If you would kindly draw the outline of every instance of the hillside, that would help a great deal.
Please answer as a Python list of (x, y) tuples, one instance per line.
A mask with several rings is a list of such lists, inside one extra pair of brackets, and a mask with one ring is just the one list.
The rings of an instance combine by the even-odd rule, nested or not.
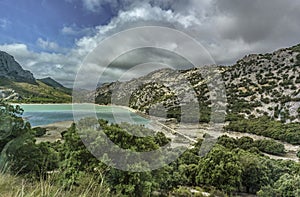
[[(299, 122), (300, 112), (300, 73), (300, 45), (292, 47), (278, 50), (272, 53), (247, 55), (232, 66), (218, 66), (221, 75), (226, 88), (227, 104), (227, 119), (234, 117), (255, 118), (265, 116), (285, 122)], [(198, 99), (200, 111), (200, 122), (208, 122), (210, 118), (211, 103), (209, 99), (210, 95), (206, 82), (206, 79), (201, 74), (200, 69), (207, 69), (204, 67), (178, 71), (168, 69), (164, 69), (153, 72), (143, 77), (125, 82), (120, 82), (105, 84), (99, 87), (96, 92), (96, 103), (105, 104), (111, 103), (112, 97), (115, 104), (123, 104), (129, 103), (130, 108), (131, 107), (147, 113), (152, 109), (159, 109), (160, 106), (164, 106), (167, 110), (167, 117), (180, 119), (180, 108), (179, 103), (184, 104), (180, 99), (180, 95), (187, 90), (183, 86), (178, 88), (178, 81), (188, 81), (193, 87)]]
[(29, 71), (24, 70), (19, 63), (15, 61), (14, 57), (0, 50), (0, 99), (12, 102), (32, 102), (45, 103), (49, 102), (54, 103), (71, 102), (71, 90), (63, 86), (51, 78), (47, 78), (38, 80), (34, 78), (33, 74)]
[(70, 95), (72, 94), (72, 90), (69, 88), (64, 87), (64, 86), (56, 81), (50, 77), (45, 77), (47, 78), (39, 79), (37, 80), (40, 81), (45, 84), (52, 87), (57, 90), (59, 90), (66, 93)]
[(38, 80), (44, 83), (55, 88), (63, 88), (65, 87), (50, 77), (48, 77), (44, 78)]
[(32, 73), (29, 71), (23, 69), (18, 62), (15, 61), (14, 57), (5, 52), (1, 51), (0, 52), (0, 77), (2, 78), (6, 77), (5, 78), (18, 82), (25, 82), (33, 84), (36, 84), (35, 78), (34, 78)]

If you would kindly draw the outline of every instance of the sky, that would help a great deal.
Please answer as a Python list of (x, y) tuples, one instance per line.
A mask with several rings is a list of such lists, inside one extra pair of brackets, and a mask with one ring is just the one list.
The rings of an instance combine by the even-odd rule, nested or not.
[[(231, 65), (244, 56), (251, 53), (260, 53), (271, 52), (277, 49), (292, 46), (300, 43), (300, 1), (290, 0), (253, 0), (249, 1), (231, 0), (115, 0), (0, 0), (0, 50), (10, 53), (26, 70), (30, 70), (36, 78), (51, 77), (68, 87), (72, 87), (76, 75), (80, 68), (84, 67), (86, 57), (105, 40), (117, 33), (132, 28), (146, 26), (160, 26), (179, 30), (190, 36), (202, 45), (212, 58), (214, 63), (221, 65)], [(106, 58), (97, 53), (99, 61), (96, 70), (106, 70), (99, 79), (100, 83), (118, 80), (121, 74), (127, 72), (128, 79), (139, 76), (158, 68), (144, 63), (153, 62), (168, 67), (177, 68), (187, 63), (184, 59), (173, 53), (158, 49), (149, 48), (147, 49), (134, 50), (120, 56), (112, 67), (108, 68), (101, 61)], [(142, 40), (141, 35), (137, 34), (127, 39), (124, 39), (120, 42), (111, 42), (112, 46), (106, 49), (112, 51), (123, 46), (135, 45)], [(171, 50), (184, 44), (175, 39), (173, 43), (169, 42), (164, 46)], [(140, 69), (135, 65), (143, 63)], [(157, 41), (151, 40), (150, 46)], [(206, 65), (206, 61), (200, 62)], [(191, 54), (195, 52), (190, 49)]]

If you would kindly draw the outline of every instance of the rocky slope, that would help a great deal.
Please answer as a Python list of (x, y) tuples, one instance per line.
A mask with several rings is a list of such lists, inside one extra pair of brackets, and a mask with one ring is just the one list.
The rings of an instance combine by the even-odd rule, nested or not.
[(258, 54), (248, 55), (234, 65), (226, 69), (223, 75), (227, 90), (228, 106), (230, 112), (243, 114), (247, 117), (255, 117), (265, 115), (278, 120), (289, 121), (299, 121), (300, 87), (300, 45), (294, 47), (283, 49), (267, 54)]
[(36, 84), (35, 78), (31, 72), (23, 69), (18, 62), (15, 61), (14, 57), (5, 52), (1, 51), (0, 52), (0, 77), (2, 78), (4, 77), (11, 80), (19, 82), (25, 82), (33, 84)]
[(0, 99), (1, 99), (13, 102), (71, 102), (71, 90), (63, 86), (51, 78), (47, 78), (38, 80), (34, 78), (33, 74), (29, 71), (24, 70), (18, 62), (14, 58), (14, 57), (5, 52), (0, 51)]
[[(266, 115), (275, 119), (287, 122), (292, 121), (300, 121), (300, 45), (292, 47), (278, 50), (272, 53), (262, 54), (254, 54), (246, 56), (240, 60), (235, 65), (229, 66), (218, 66), (218, 72), (221, 74), (226, 91), (227, 102), (227, 117), (229, 120), (232, 116), (257, 117)], [(185, 102), (181, 96), (192, 88), (196, 94), (200, 110), (200, 121), (204, 122), (208, 122), (212, 105), (210, 92), (207, 81), (212, 79), (203, 76), (203, 70), (208, 69), (203, 67), (200, 69), (192, 69), (181, 71), (176, 71), (168, 69), (164, 69), (153, 72), (143, 77), (125, 82), (117, 82), (108, 84), (104, 84), (97, 89), (95, 97), (96, 103), (105, 104), (111, 103), (125, 105), (129, 106), (147, 113), (163, 108), (169, 118), (180, 118), (180, 109), (194, 97), (191, 93), (191, 98), (186, 98)]]

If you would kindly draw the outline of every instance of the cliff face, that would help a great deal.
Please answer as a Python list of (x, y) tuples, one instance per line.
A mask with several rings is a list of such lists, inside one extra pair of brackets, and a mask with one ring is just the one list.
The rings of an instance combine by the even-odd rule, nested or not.
[[(247, 55), (232, 66), (219, 66), (219, 71), (221, 75), (226, 89), (227, 105), (227, 114), (238, 114), (246, 117), (257, 117), (265, 115), (278, 120), (287, 121), (300, 121), (300, 45), (292, 47), (278, 50), (272, 53)], [(180, 95), (189, 89), (178, 86), (178, 81), (187, 81), (192, 85), (199, 103), (200, 113), (206, 122), (211, 107), (210, 94), (207, 85), (207, 79), (201, 75), (200, 69), (191, 69), (183, 71), (175, 71), (163, 69), (154, 72), (140, 78), (125, 82), (118, 82), (104, 85), (98, 88), (96, 92), (96, 102), (102, 104), (112, 103), (119, 104), (124, 104), (148, 113), (153, 108), (163, 106), (171, 113), (170, 117), (176, 117), (180, 110), (179, 104), (185, 103), (180, 100)], [(172, 84), (179, 88), (172, 87)], [(126, 97), (127, 101), (122, 100)]]
[(15, 61), (14, 57), (5, 52), (1, 51), (0, 52), (0, 77), (3, 78), (5, 78), (4, 77), (13, 81), (20, 82), (24, 82), (34, 84), (36, 84), (36, 81), (32, 73), (29, 71), (23, 69), (18, 62)]
[(51, 78), (46, 78), (39, 80), (34, 78), (33, 74), (29, 71), (23, 69), (19, 63), (14, 59), (14, 57), (5, 52), (0, 51), (0, 99), (11, 101), (25, 102), (34, 103), (62, 103), (71, 102), (71, 96), (72, 90), (67, 88), (66, 88)]

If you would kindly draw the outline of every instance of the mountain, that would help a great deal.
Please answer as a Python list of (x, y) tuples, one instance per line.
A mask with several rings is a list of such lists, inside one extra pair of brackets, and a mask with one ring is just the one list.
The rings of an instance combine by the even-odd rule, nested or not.
[[(246, 56), (233, 65), (229, 66), (218, 66), (218, 71), (222, 78), (226, 90), (227, 104), (226, 117), (229, 119), (236, 116), (242, 116), (246, 118), (252, 118), (266, 116), (286, 122), (300, 122), (300, 45), (292, 47), (281, 49), (271, 53), (261, 54), (252, 54)], [(191, 90), (184, 86), (184, 82), (188, 82), (192, 87), (196, 94), (200, 110), (200, 122), (208, 122), (212, 105), (210, 101), (210, 92), (207, 84), (207, 80), (212, 80), (200, 75), (204, 72), (209, 71), (209, 67), (202, 67), (182, 71), (168, 69), (164, 69), (152, 72), (145, 76), (125, 82), (115, 82), (108, 84), (104, 84), (97, 89), (95, 95), (96, 102), (100, 104), (106, 104), (110, 103), (126, 105), (147, 113), (151, 113), (152, 108), (157, 110), (162, 107), (166, 108), (167, 117), (180, 119), (180, 109), (185, 103), (181, 98), (184, 93)], [(187, 99), (192, 99), (193, 97)]]
[(56, 81), (50, 77), (48, 77), (44, 78), (38, 80), (44, 83), (55, 88), (65, 88), (64, 86)]
[(0, 51), (0, 99), (6, 100), (12, 102), (36, 102), (41, 103), (45, 102), (54, 103), (71, 102), (71, 90), (63, 86), (54, 80), (48, 77), (43, 79), (38, 80), (34, 78), (33, 74), (29, 71), (24, 70), (18, 62), (14, 58), (14, 57), (5, 52)]
[(23, 69), (18, 62), (15, 61), (14, 57), (5, 52), (1, 51), (0, 52), (0, 77), (2, 78), (4, 77), (11, 80), (18, 82), (25, 82), (33, 84), (36, 84), (35, 78), (31, 72)]
[(45, 84), (49, 86), (55, 88), (53, 89), (59, 90), (66, 93), (70, 95), (72, 94), (72, 89), (64, 87), (64, 86), (50, 77), (45, 77), (47, 78), (38, 79), (38, 81), (40, 81)]

